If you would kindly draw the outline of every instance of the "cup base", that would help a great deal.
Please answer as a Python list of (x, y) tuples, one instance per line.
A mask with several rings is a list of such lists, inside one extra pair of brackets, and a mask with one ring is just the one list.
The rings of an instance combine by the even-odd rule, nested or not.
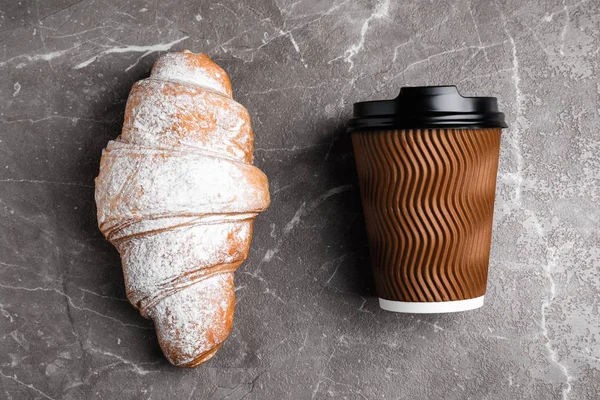
[(429, 314), (438, 313), (448, 313), (464, 311), (476, 309), (482, 307), (484, 303), (484, 296), (470, 299), (462, 300), (439, 302), (411, 302), (395, 301), (379, 298), (379, 304), (381, 309), (388, 311), (403, 313)]

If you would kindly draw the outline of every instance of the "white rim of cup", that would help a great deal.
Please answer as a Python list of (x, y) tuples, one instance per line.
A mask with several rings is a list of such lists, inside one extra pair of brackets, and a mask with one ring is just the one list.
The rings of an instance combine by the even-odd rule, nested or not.
[(379, 298), (379, 302), (380, 308), (387, 311), (403, 313), (429, 314), (438, 313), (448, 313), (464, 311), (476, 309), (482, 307), (484, 303), (484, 296), (470, 299), (462, 300), (439, 302), (409, 302), (395, 301)]

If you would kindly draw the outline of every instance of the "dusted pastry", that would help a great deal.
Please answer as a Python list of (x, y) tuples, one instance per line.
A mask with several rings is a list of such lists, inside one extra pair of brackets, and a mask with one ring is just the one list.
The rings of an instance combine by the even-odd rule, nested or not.
[(102, 155), (99, 175), (96, 179), (96, 197), (99, 229), (121, 254), (128, 300), (140, 311), (141, 315), (154, 321), (160, 346), (168, 360), (176, 366), (194, 367), (211, 358), (231, 331), (235, 301), (233, 273), (248, 256), (254, 217), (269, 206), (268, 180), (264, 173), (253, 165), (253, 136), (248, 111), (232, 99), (231, 85), (227, 74), (207, 56), (185, 52), (162, 55), (155, 64), (150, 77), (134, 84), (128, 97), (122, 134), (115, 140), (109, 142)]

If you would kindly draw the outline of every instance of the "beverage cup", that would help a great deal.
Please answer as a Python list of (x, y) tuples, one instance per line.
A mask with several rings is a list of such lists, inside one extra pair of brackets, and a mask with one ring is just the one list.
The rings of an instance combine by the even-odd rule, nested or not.
[(352, 139), (376, 289), (381, 308), (390, 311), (410, 313), (444, 313), (475, 309), (483, 306), (486, 289), (491, 240), (496, 180), (500, 147), (501, 129), (507, 127), (503, 114), (498, 111), (496, 98), (490, 97), (462, 97), (455, 86), (403, 87), (397, 99), (356, 103), (349, 130)]

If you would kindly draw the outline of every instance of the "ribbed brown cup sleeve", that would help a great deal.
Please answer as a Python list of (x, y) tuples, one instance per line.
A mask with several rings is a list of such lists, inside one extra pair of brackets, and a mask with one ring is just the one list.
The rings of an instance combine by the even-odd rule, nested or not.
[(377, 294), (383, 299), (412, 302), (434, 302), (470, 299), (484, 295), (486, 290), (501, 128), (487, 129), (424, 129), (353, 132), (352, 137)]

